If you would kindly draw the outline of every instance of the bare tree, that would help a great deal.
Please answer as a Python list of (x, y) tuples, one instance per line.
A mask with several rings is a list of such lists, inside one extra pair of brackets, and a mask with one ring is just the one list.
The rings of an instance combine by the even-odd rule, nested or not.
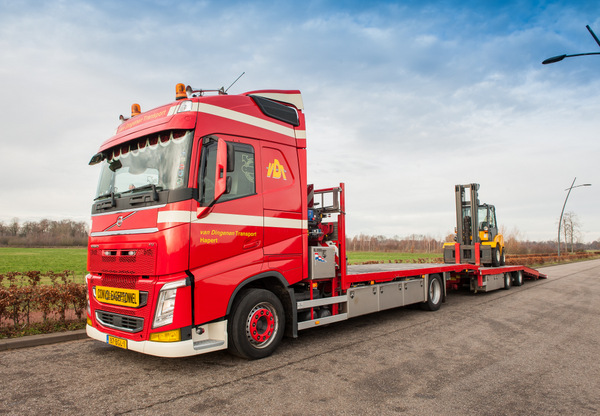
[(570, 242), (572, 254), (574, 250), (574, 242), (580, 239), (581, 232), (581, 224), (577, 215), (574, 212), (570, 211), (564, 214), (563, 219), (563, 224), (562, 224), (566, 249), (568, 252), (568, 247)]

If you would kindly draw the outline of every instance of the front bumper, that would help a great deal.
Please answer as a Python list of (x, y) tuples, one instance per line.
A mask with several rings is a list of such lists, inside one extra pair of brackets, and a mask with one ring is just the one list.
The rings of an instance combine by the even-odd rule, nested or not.
[[(192, 332), (192, 339), (184, 341), (172, 342), (138, 341), (127, 339), (127, 349), (146, 354), (163, 357), (183, 357), (202, 354), (220, 350), (227, 348), (227, 320), (208, 324), (200, 326), (204, 331), (200, 336), (194, 329)], [(102, 342), (107, 343), (109, 334), (101, 331), (87, 324), (86, 332), (89, 337)]]

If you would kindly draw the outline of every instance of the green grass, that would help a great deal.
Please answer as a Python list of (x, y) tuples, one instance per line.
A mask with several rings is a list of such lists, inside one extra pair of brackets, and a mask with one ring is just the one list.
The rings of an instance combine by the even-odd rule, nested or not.
[(389, 262), (394, 262), (397, 260), (401, 260), (404, 262), (410, 262), (414, 260), (423, 259), (427, 262), (433, 262), (438, 259), (442, 258), (442, 252), (436, 253), (414, 253), (392, 252), (372, 252), (358, 251), (352, 252), (347, 252), (347, 255), (349, 264), (363, 263), (369, 261), (375, 261), (388, 263)]
[[(79, 283), (84, 283), (87, 272), (87, 248), (26, 248), (0, 247), (0, 273), (36, 271), (45, 272), (49, 271), (60, 272), (67, 270), (73, 271), (75, 275), (75, 281)], [(50, 283), (43, 280), (42, 283)]]
[[(13, 272), (25, 272), (35, 270), (43, 272), (51, 271), (60, 272), (64, 270), (74, 271), (76, 282), (83, 283), (87, 272), (87, 248), (22, 248), (0, 247), (0, 273)], [(348, 252), (348, 260), (350, 264), (360, 263), (369, 261), (386, 262), (401, 260), (405, 262), (420, 259), (425, 259), (430, 262), (437, 258), (441, 258), (441, 253), (412, 253), (390, 252)]]

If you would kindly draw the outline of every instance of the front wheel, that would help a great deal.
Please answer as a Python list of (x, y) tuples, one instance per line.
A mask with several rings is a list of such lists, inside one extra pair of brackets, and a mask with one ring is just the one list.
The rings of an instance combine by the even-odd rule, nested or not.
[(250, 289), (241, 293), (234, 303), (229, 323), (229, 351), (233, 354), (246, 359), (258, 359), (266, 357), (273, 353), (282, 339), (285, 325), (285, 320), (283, 307), (278, 297), (270, 291), (262, 289)]
[(443, 284), (440, 275), (435, 274), (429, 276), (427, 295), (427, 299), (425, 303), (422, 304), (423, 309), (431, 311), (435, 311), (439, 309), (441, 305), (443, 297)]

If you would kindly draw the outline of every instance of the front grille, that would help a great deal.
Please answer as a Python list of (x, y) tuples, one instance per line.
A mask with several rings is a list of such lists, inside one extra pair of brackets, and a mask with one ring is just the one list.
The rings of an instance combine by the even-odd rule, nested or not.
[(133, 333), (142, 331), (144, 324), (144, 319), (142, 318), (124, 315), (103, 311), (96, 311), (96, 318), (99, 323), (104, 326), (110, 328), (128, 332)]
[(139, 277), (137, 276), (132, 276), (113, 274), (103, 274), (100, 278), (100, 286), (105, 286), (118, 288), (131, 289), (137, 289), (136, 285), (138, 281)]
[(102, 246), (88, 250), (88, 267), (91, 272), (133, 275), (152, 275), (155, 273), (156, 255), (156, 247), (152, 244), (132, 244), (124, 248), (118, 249)]

